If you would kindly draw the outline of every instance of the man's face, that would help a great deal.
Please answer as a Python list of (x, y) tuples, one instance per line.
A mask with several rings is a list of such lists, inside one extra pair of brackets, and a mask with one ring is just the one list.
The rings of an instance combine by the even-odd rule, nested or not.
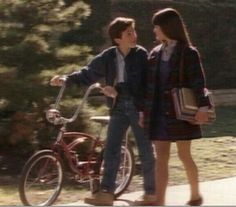
[(137, 34), (135, 30), (134, 26), (128, 26), (130, 27), (126, 27), (128, 28), (122, 32), (121, 37), (122, 38), (116, 38), (115, 40), (119, 47), (121, 47), (132, 48), (136, 46), (137, 42)]

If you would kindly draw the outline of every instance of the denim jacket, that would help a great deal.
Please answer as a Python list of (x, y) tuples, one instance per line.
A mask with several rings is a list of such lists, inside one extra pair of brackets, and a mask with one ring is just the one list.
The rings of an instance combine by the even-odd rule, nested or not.
[[(90, 85), (101, 80), (104, 77), (106, 85), (113, 86), (115, 85), (116, 73), (116, 47), (110, 47), (99, 54), (86, 66), (81, 69), (80, 71), (69, 74), (67, 80), (67, 84), (73, 83), (79, 85)], [(135, 46), (137, 47), (131, 49), (129, 53), (125, 58), (125, 68), (127, 75), (127, 82), (130, 94), (134, 97), (134, 103), (138, 111), (143, 111), (144, 107), (144, 95), (146, 79), (146, 74), (148, 65), (147, 56), (147, 52), (144, 48), (140, 46)], [(113, 102), (113, 98), (107, 98), (108, 107), (112, 108)]]

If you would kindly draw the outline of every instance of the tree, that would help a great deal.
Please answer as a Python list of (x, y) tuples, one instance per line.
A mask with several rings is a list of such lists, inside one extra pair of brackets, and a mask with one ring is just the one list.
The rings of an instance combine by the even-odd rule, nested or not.
[(90, 15), (91, 11), (90, 6), (81, 1), (73, 0), (9, 0), (0, 2), (0, 79), (1, 83), (0, 92), (1, 95), (0, 100), (0, 147), (11, 145), (21, 142), (26, 143), (31, 143), (35, 141), (35, 131), (44, 124), (42, 117), (43, 109), (49, 104), (52, 99), (51, 95), (55, 96), (55, 89), (49, 88), (47, 83), (49, 78), (54, 74), (66, 73), (71, 71), (81, 63), (81, 58), (85, 61), (89, 58), (91, 49), (87, 46), (83, 46), (72, 44), (64, 46), (60, 44), (60, 39), (61, 35), (71, 30), (76, 29), (81, 27), (81, 21), (86, 19)]

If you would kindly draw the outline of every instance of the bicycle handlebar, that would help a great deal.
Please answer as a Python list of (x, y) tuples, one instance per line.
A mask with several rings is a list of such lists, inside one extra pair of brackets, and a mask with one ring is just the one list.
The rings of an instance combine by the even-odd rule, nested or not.
[(90, 85), (86, 91), (86, 92), (83, 98), (81, 103), (77, 108), (74, 114), (69, 120), (69, 122), (71, 122), (75, 121), (75, 120), (77, 117), (81, 108), (82, 108), (84, 104), (87, 100), (88, 97), (92, 90), (96, 89), (97, 88), (102, 89), (99, 83), (95, 83), (91, 85)]
[(74, 113), (74, 115), (70, 118), (66, 118), (61, 116), (59, 111), (58, 108), (59, 103), (65, 90), (66, 86), (65, 82), (62, 86), (56, 99), (55, 106), (55, 108), (53, 109), (49, 109), (46, 113), (46, 117), (49, 122), (55, 124), (53, 125), (58, 125), (63, 124), (70, 123), (76, 120), (76, 118), (77, 118), (81, 108), (82, 108), (92, 90), (98, 88), (102, 90), (102, 88), (99, 83), (95, 83), (89, 86), (84, 95), (82, 99), (82, 101), (78, 106)]

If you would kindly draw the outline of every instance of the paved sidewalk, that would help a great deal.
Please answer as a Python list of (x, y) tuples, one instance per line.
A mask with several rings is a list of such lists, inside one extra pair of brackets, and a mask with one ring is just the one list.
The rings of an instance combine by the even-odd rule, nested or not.
[[(204, 200), (203, 206), (208, 206), (212, 205), (217, 206), (236, 206), (236, 176), (231, 178), (227, 178), (213, 181), (204, 182), (200, 183), (200, 189), (202, 193)], [(180, 185), (178, 186), (172, 186), (168, 187), (167, 192), (166, 205), (170, 205), (174, 206), (179, 205), (185, 205), (189, 197), (189, 185)], [(128, 193), (123, 195), (117, 200), (114, 203), (115, 206), (130, 206), (135, 199), (142, 195), (142, 192), (138, 192)], [(65, 206), (90, 206), (87, 204), (83, 203), (83, 201), (79, 201), (74, 203), (68, 204)]]

